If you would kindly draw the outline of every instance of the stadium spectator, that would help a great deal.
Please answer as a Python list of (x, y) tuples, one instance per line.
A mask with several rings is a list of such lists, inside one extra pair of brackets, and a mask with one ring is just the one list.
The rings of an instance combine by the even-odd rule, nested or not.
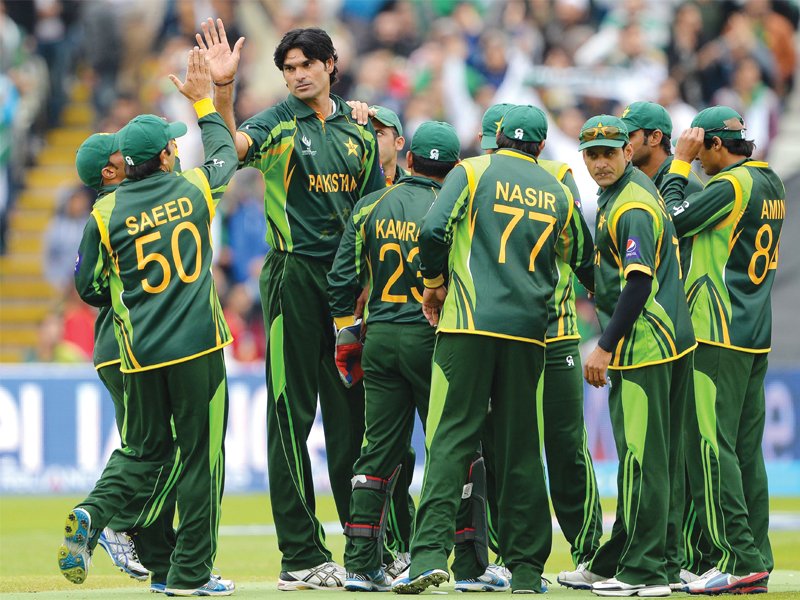
[(45, 248), (43, 269), (47, 280), (56, 290), (63, 292), (68, 286), (72, 288), (72, 281), (76, 255), (93, 200), (91, 191), (83, 185), (79, 185), (63, 192), (61, 198), (57, 214), (51, 222), (45, 234)]

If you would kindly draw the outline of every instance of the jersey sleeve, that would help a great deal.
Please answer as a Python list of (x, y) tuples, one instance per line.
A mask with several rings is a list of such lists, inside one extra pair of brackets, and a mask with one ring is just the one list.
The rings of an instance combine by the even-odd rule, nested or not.
[(434, 288), (444, 284), (444, 274), (447, 269), (449, 249), (452, 242), (455, 227), (464, 217), (468, 208), (470, 193), (465, 163), (460, 163), (448, 174), (438, 195), (424, 219), (418, 241), (420, 250), (421, 270), (425, 286)]
[(93, 306), (100, 307), (110, 305), (111, 299), (109, 285), (109, 261), (108, 254), (103, 244), (99, 226), (93, 213), (86, 224), (79, 248), (75, 266), (74, 281), (77, 292), (83, 301)]
[(633, 271), (639, 271), (654, 278), (656, 267), (656, 235), (657, 224), (654, 217), (649, 211), (639, 208), (635, 208), (623, 211), (619, 216), (616, 224), (615, 235), (615, 241), (625, 279)]
[(353, 316), (356, 298), (361, 288), (361, 281), (365, 268), (365, 256), (363, 240), (361, 229), (363, 221), (359, 210), (362, 203), (358, 202), (354, 208), (353, 215), (347, 221), (332, 267), (327, 276), (329, 305), (334, 320), (341, 317)]
[(573, 195), (569, 186), (565, 183), (568, 199), (572, 204), (572, 209), (569, 213), (567, 221), (557, 242), (557, 252), (565, 263), (569, 265), (584, 287), (593, 293), (594, 287), (594, 272), (593, 263), (594, 247), (591, 233), (582, 213), (579, 198)]
[(265, 149), (269, 147), (273, 140), (275, 129), (280, 124), (274, 108), (269, 108), (243, 122), (237, 130), (247, 138), (249, 145), (246, 155), (239, 165), (241, 167), (255, 167), (259, 168), (266, 155)]
[(200, 168), (207, 179), (216, 205), (224, 192), (228, 183), (235, 173), (238, 165), (238, 159), (231, 134), (220, 114), (214, 111), (200, 117), (198, 121), (200, 128), (205, 158), (205, 162)]
[(690, 237), (703, 230), (712, 227), (724, 219), (733, 209), (735, 197), (733, 184), (724, 175), (708, 184), (704, 189), (693, 194), (687, 195), (687, 185), (689, 184), (690, 164), (675, 159), (665, 179), (661, 194), (670, 213), (677, 232), (680, 237)]

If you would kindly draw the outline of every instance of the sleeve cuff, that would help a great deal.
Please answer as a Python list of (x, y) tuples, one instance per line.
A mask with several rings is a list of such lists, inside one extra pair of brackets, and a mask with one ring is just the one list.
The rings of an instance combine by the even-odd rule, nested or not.
[(674, 159), (670, 167), (669, 174), (677, 174), (682, 176), (688, 179), (689, 174), (691, 171), (691, 164), (687, 162), (678, 159)]
[(241, 130), (237, 130), (237, 133), (240, 133), (246, 138), (247, 142), (248, 148), (254, 144), (252, 137), (248, 134)]
[(196, 102), (193, 105), (197, 115), (198, 119), (199, 119), (217, 111), (211, 98), (204, 98)]
[(334, 323), (337, 329), (341, 329), (355, 324), (355, 315), (350, 315), (348, 316), (334, 317)]
[(444, 285), (444, 278), (441, 274), (436, 277), (431, 279), (423, 278), (423, 283), (426, 288), (434, 289), (440, 287)]
[(647, 266), (640, 264), (631, 264), (626, 267), (624, 271), (624, 277), (627, 278), (630, 273), (634, 271), (638, 271), (643, 273), (652, 278), (653, 276), (653, 272), (651, 268)]

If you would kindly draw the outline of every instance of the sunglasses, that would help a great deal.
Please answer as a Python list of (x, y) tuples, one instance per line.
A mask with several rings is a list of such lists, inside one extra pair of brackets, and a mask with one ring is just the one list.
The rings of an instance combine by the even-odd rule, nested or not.
[(624, 137), (624, 135), (620, 128), (615, 126), (600, 126), (588, 128), (580, 132), (579, 140), (582, 142), (591, 141), (601, 137), (605, 139), (615, 139), (619, 137)]

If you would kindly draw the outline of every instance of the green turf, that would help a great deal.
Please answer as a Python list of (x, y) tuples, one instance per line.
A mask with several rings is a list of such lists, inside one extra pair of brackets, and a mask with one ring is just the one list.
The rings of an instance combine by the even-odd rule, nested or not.
[[(25, 592), (38, 592), (36, 599), (99, 598), (109, 597), (119, 600), (142, 597), (149, 587), (129, 579), (114, 569), (104, 552), (98, 551), (88, 579), (82, 586), (76, 586), (66, 581), (59, 573), (56, 562), (56, 552), (61, 539), (66, 512), (80, 499), (69, 497), (0, 497), (0, 594), (4, 600), (32, 597)], [(222, 535), (216, 562), (222, 576), (236, 580), (238, 596), (253, 598), (272, 598), (278, 595), (274, 585), (281, 565), (275, 535), (250, 536)], [(777, 569), (770, 581), (770, 599), (800, 599), (800, 531), (777, 531), (771, 534)], [(271, 524), (268, 496), (264, 495), (232, 495), (224, 497), (222, 526)], [(567, 545), (558, 532), (553, 538), (553, 549), (545, 570), (551, 580), (558, 571), (571, 567)], [(772, 511), (800, 513), (800, 499), (772, 499)], [(332, 497), (318, 498), (318, 513), (323, 521), (336, 521)], [(550, 595), (565, 600), (594, 598), (585, 592), (572, 592), (553, 584)], [(342, 534), (329, 535), (328, 543), (336, 559), (341, 559), (344, 543)], [(614, 504), (612, 500), (603, 502), (604, 512), (613, 513)], [(337, 594), (339, 598), (343, 592), (313, 592), (314, 595)], [(453, 593), (452, 588), (445, 585), (441, 589)]]

